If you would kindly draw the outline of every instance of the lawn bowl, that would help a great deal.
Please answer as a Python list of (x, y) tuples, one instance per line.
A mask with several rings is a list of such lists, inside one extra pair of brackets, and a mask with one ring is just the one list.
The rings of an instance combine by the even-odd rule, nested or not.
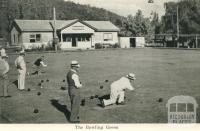
[(156, 101), (160, 102), (163, 102), (163, 98), (160, 98)]
[(90, 99), (94, 99), (94, 96), (90, 96)]
[(41, 94), (41, 92), (38, 92), (37, 95), (40, 96)]
[(34, 109), (33, 113), (34, 112), (35, 113), (39, 113), (39, 110), (38, 109)]
[(63, 87), (59, 88), (62, 90), (66, 90), (66, 87), (61, 86)]
[(103, 89), (103, 86), (101, 84), (100, 89)]

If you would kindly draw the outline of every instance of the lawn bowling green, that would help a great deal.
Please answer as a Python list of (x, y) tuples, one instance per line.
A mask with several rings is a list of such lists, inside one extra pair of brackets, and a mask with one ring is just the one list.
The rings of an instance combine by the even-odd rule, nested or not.
[[(9, 93), (13, 97), (5, 99), (0, 98), (1, 100), (1, 113), (8, 123), (68, 123), (68, 119), (70, 108), (70, 102), (68, 94), (68, 90), (61, 90), (61, 87), (66, 87), (67, 82), (63, 82), (70, 67), (71, 60), (78, 60), (81, 66), (80, 71), (80, 79), (84, 86), (81, 91), (81, 100), (85, 99), (84, 106), (80, 106), (80, 118), (82, 122), (87, 123), (167, 123), (167, 110), (166, 106), (167, 100), (176, 95), (186, 95), (193, 96), (200, 106), (200, 51), (198, 50), (157, 49), (145, 48), (143, 49), (124, 49), (108, 50), (86, 51), (72, 51), (56, 53), (43, 53), (48, 64), (48, 68), (44, 68), (45, 73), (42, 75), (31, 76), (26, 76), (26, 90), (22, 92), (18, 91), (15, 85), (13, 84), (9, 86)], [(98, 98), (95, 98), (95, 95), (102, 96), (110, 93), (109, 84), (130, 72), (135, 73), (137, 79), (134, 84), (135, 87), (140, 86), (134, 92), (126, 91), (125, 96), (128, 101), (126, 105), (119, 108), (110, 108), (107, 110), (95, 110), (96, 107), (100, 108)], [(17, 79), (17, 72), (14, 66), (14, 61), (17, 55), (9, 55), (9, 62), (10, 66), (9, 79), (11, 83)], [(28, 61), (33, 61), (42, 54), (31, 53), (26, 55), (25, 58)], [(27, 63), (27, 70), (32, 73), (33, 71), (31, 63)], [(197, 108), (197, 122), (200, 123), (200, 108)], [(42, 89), (37, 85), (42, 82), (40, 81), (43, 80)], [(38, 113), (34, 113), (34, 109), (38, 109)], [(94, 99), (87, 99), (91, 96), (94, 96)], [(41, 96), (36, 94), (41, 91)], [(103, 85), (103, 89), (99, 88)], [(31, 91), (27, 91), (29, 87)]]

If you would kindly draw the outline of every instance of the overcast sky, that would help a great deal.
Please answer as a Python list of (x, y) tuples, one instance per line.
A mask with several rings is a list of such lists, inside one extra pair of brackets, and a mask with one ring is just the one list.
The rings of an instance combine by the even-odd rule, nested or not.
[(93, 6), (103, 8), (118, 14), (121, 15), (126, 16), (130, 14), (135, 15), (138, 9), (142, 10), (144, 15), (146, 16), (150, 16), (151, 12), (154, 11), (158, 12), (160, 16), (164, 14), (164, 6), (163, 6), (165, 2), (174, 1), (179, 1), (177, 0), (154, 0), (154, 3), (148, 3), (148, 0), (65, 0), (68, 1), (72, 1), (76, 3), (83, 4), (90, 4), (88, 5)]

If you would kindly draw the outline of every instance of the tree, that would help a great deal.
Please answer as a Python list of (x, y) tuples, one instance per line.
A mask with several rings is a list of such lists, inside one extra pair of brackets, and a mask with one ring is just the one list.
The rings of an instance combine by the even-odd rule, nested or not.
[(148, 31), (150, 26), (150, 22), (149, 18), (144, 18), (144, 17), (141, 10), (138, 10), (138, 11), (135, 16), (129, 15), (128, 15), (126, 19), (123, 23), (123, 28), (124, 26), (123, 32), (124, 30), (124, 35), (129, 36), (143, 36), (148, 34)]
[[(183, 34), (198, 33), (200, 33), (200, 1), (198, 0), (183, 0), (177, 3), (173, 2), (171, 2), (165, 3), (165, 7), (166, 11), (165, 15), (162, 18), (162, 28), (164, 33), (177, 33), (177, 16), (179, 19), (178, 23), (179, 25), (180, 30), (179, 32)], [(177, 14), (177, 6), (179, 10), (178, 13), (178, 17)]]

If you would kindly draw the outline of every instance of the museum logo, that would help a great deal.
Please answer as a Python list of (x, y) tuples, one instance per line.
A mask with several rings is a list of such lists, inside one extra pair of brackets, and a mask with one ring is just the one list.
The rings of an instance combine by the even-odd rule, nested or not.
[(166, 106), (168, 109), (168, 123), (196, 123), (196, 110), (198, 106), (197, 102), (196, 101), (193, 97), (189, 96), (175, 96), (171, 98), (170, 98), (167, 103)]

